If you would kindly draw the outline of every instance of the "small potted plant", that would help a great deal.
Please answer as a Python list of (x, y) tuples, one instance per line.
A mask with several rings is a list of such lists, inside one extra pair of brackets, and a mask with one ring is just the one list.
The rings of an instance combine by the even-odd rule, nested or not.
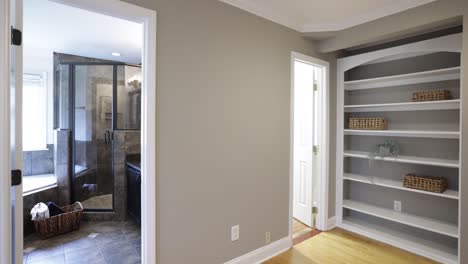
[[(369, 160), (369, 166), (372, 166), (373, 162), (375, 161), (377, 157), (383, 158), (388, 157), (396, 157), (399, 155), (400, 149), (399, 144), (393, 140), (387, 139), (382, 144), (378, 144), (371, 149), (368, 154)], [(371, 182), (374, 183), (373, 179), (371, 177)]]

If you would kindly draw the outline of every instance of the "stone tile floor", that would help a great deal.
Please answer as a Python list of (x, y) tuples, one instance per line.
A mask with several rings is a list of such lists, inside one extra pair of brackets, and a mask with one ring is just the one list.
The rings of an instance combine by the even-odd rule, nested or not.
[[(80, 230), (45, 240), (41, 240), (35, 235), (31, 235), (25, 238), (24, 245), (25, 250), (23, 263), (28, 264), (111, 264), (134, 264), (141, 263), (141, 233), (140, 228), (132, 222), (83, 222)], [(31, 248), (35, 249), (28, 253)]]

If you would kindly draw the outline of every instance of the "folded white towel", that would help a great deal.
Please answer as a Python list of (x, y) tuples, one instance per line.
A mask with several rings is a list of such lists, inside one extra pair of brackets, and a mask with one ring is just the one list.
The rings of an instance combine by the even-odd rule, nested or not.
[(31, 213), (30, 212), (33, 221), (37, 220), (41, 220), (46, 219), (50, 217), (49, 209), (47, 205), (41, 202), (37, 204), (32, 208)]

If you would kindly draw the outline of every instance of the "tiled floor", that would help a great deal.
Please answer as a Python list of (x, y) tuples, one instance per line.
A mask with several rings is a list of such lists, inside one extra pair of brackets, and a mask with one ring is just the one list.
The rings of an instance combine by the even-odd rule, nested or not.
[[(75, 232), (45, 240), (38, 239), (36, 235), (26, 237), (24, 246), (25, 250), (23, 263), (30, 264), (131, 264), (141, 263), (141, 229), (132, 222), (83, 222), (80, 230)], [(32, 252), (27, 252), (33, 248)]]

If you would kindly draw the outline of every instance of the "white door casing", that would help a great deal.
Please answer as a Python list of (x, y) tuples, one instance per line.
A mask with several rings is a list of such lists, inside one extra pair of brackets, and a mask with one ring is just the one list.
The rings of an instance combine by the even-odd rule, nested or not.
[[(22, 158), (23, 154), (22, 147), (22, 99), (23, 67), (23, 45), (11, 46), (11, 55), (12, 79), (10, 103), (11, 107), (10, 134), (12, 148), (11, 155), (11, 169), (22, 170)], [(13, 248), (12, 259), (12, 263), (19, 264), (23, 264), (23, 191), (22, 184), (11, 187), (12, 213), (12, 242)], [(16, 29), (23, 31), (23, 0), (10, 0), (11, 16), (11, 25)]]
[(10, 44), (11, 40), (10, 25), (10, 0), (0, 0), (0, 125), (0, 213), (0, 263), (12, 263), (12, 253), (11, 208), (11, 180), (10, 173), (11, 169), (10, 156), (10, 79), (11, 70), (10, 65)]
[(293, 154), (293, 183), (294, 187), (293, 196), (293, 217), (307, 225), (312, 227), (312, 212), (313, 200), (312, 189), (314, 166), (313, 148), (314, 142), (314, 87), (314, 66), (308, 63), (298, 60), (294, 60), (294, 67), (293, 85), (294, 93), (294, 141), (293, 145), (294, 149)]

